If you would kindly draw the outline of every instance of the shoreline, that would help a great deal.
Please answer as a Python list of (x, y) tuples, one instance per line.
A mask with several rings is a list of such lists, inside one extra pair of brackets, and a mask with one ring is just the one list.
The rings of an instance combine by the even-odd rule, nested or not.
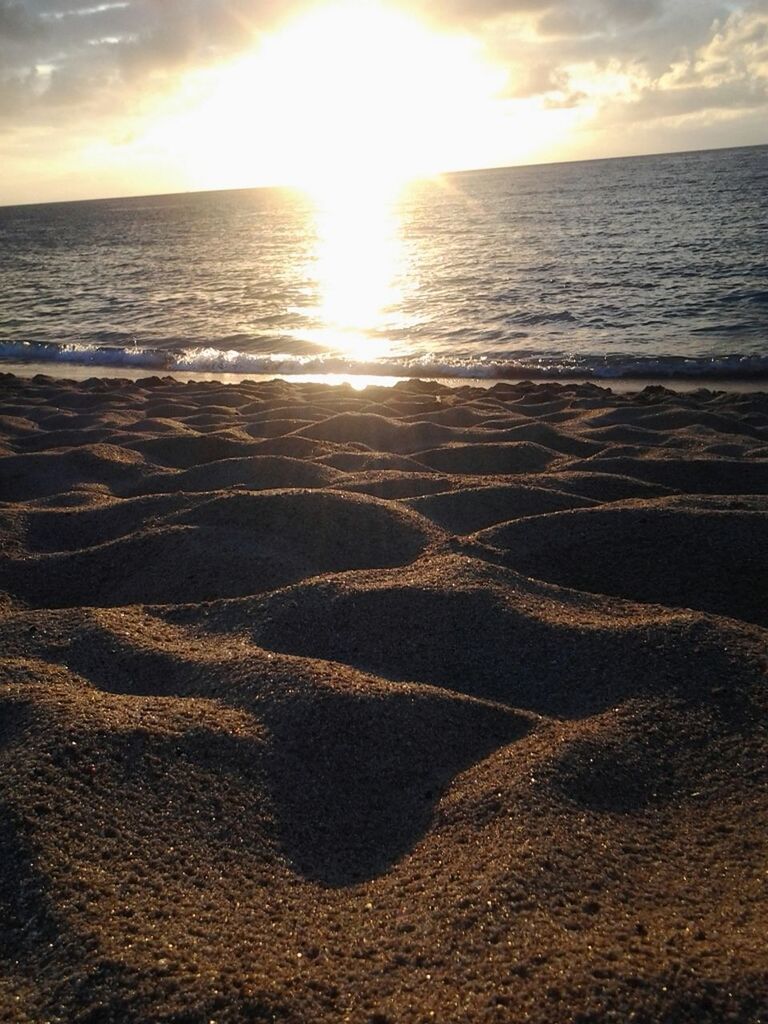
[(274, 379), (236, 383), (101, 375), (84, 366), (89, 379), (0, 376), (0, 1018), (18, 1024), (44, 1020), (118, 1024), (237, 1024), (276, 1020), (299, 1024), (471, 1024), (635, 1021), (639, 1024), (762, 1024), (768, 997), (764, 922), (768, 916), (768, 394), (660, 388), (627, 392), (596, 382), (444, 384), (416, 379), (362, 389)]
[(105, 366), (70, 363), (33, 362), (1, 360), (0, 375), (6, 372), (25, 379), (40, 375), (63, 381), (85, 381), (92, 378), (138, 381), (149, 378), (167, 378), (181, 382), (218, 383), (233, 385), (249, 382), (260, 383), (277, 380), (298, 384), (327, 384), (332, 386), (348, 384), (357, 391), (369, 386), (391, 387), (405, 381), (426, 381), (450, 388), (471, 387), (489, 389), (498, 384), (534, 383), (544, 385), (571, 385), (590, 384), (621, 394), (638, 392), (647, 387), (663, 387), (673, 391), (690, 392), (700, 390), (748, 393), (768, 391), (768, 378), (709, 377), (607, 377), (587, 376), (563, 377), (527, 376), (509, 377), (450, 377), (419, 374), (408, 376), (342, 373), (287, 374), (269, 373), (262, 374), (175, 370), (170, 369)]

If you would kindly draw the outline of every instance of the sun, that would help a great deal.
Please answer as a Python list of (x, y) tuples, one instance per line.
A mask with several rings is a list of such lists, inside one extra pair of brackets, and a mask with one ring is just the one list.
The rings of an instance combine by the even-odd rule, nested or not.
[(363, 178), (370, 184), (387, 184), (440, 170), (446, 144), (463, 109), (481, 94), (493, 91), (493, 79), (468, 40), (438, 35), (403, 13), (372, 2), (357, 2), (322, 8), (308, 14), (273, 38), (255, 58), (254, 71), (274, 95), (278, 128), (295, 128), (297, 145), (285, 170), (297, 183), (326, 192), (339, 177), (346, 180)]
[(468, 37), (438, 33), (406, 13), (373, 0), (350, 0), (316, 7), (261, 40), (247, 56), (229, 64), (190, 76), (176, 96), (174, 113), (157, 121), (155, 132), (196, 177), (198, 187), (228, 187), (251, 184), (297, 185), (325, 198), (364, 185), (366, 189), (391, 189), (409, 178), (432, 174), (456, 165), (478, 120), (478, 111), (487, 110), (503, 81), (503, 73), (485, 61), (477, 43)]

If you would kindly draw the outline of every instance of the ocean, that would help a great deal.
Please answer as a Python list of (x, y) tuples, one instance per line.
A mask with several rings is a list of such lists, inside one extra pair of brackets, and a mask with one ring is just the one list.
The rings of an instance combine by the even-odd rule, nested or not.
[(768, 146), (468, 172), (411, 184), (390, 194), (346, 187), (319, 200), (289, 189), (255, 189), (0, 208), (0, 369), (3, 363), (248, 375), (364, 374), (450, 378), (544, 378), (768, 380)]

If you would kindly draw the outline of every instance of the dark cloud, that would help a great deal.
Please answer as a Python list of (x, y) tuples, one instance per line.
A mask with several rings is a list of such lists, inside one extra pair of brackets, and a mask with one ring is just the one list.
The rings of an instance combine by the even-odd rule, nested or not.
[(488, 48), (496, 59), (516, 69), (515, 78), (520, 77), (531, 63), (562, 69), (577, 64), (591, 64), (600, 67), (619, 64), (627, 68), (641, 69), (653, 79), (660, 78), (685, 52), (693, 52), (710, 40), (716, 23), (725, 21), (731, 12), (731, 6), (723, 0), (655, 0), (651, 4), (639, 0), (633, 12), (626, 0), (585, 0), (581, 3), (553, 3), (544, 17), (551, 18), (550, 28), (554, 29), (554, 19), (558, 19), (558, 32), (539, 33), (532, 45), (528, 37), (521, 38), (513, 31), (504, 32), (501, 27), (486, 34)]
[(435, 20), (467, 23), (497, 20), (516, 15), (541, 15), (540, 24), (544, 31), (567, 35), (588, 33), (612, 27), (637, 24), (659, 15), (665, 0), (444, 0), (438, 3), (431, 0), (417, 0), (415, 6)]
[(17, 114), (24, 103), (24, 98), (28, 93), (28, 86), (22, 76), (8, 76), (0, 80), (0, 118)]
[(131, 19), (135, 29), (132, 47), (135, 53), (145, 57), (148, 64), (161, 63), (166, 60), (176, 63), (203, 61), (232, 54), (252, 45), (259, 35), (294, 14), (313, 6), (312, 0), (206, 0), (131, 0)]
[[(0, 112), (6, 120), (15, 113), (43, 118), (45, 107), (80, 106), (92, 107), (121, 84), (125, 92), (157, 86), (157, 79), (171, 79), (181, 68), (199, 66), (234, 55), (251, 45), (260, 31), (289, 9), (291, 5), (252, 0), (29, 0), (25, 4), (0, 2), (0, 90), (3, 96)], [(36, 74), (38, 68), (48, 69), (45, 75)]]
[(599, 127), (651, 124), (662, 129), (666, 125), (684, 126), (686, 121), (699, 124), (727, 122), (731, 126), (737, 118), (749, 123), (762, 116), (764, 124), (768, 124), (768, 2), (761, 1), (744, 10), (736, 10), (714, 25), (707, 43), (699, 48), (681, 53), (677, 62), (663, 75), (649, 82), (631, 96), (604, 102), (599, 119)]
[(249, 43), (256, 36), (258, 24), (258, 4), (220, 0), (182, 2), (178, 0), (144, 0), (134, 4), (135, 35), (126, 45), (121, 56), (128, 67), (147, 70), (172, 69), (184, 64), (201, 62), (236, 51)]
[(4, 2), (0, 1), (0, 41), (8, 43), (15, 41), (24, 41), (36, 38), (42, 32), (42, 26), (39, 20), (27, 10), (25, 6), (19, 2)]

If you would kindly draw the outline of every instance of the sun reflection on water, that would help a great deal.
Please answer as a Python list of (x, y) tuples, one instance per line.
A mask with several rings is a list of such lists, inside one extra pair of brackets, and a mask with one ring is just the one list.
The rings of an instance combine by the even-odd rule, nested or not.
[(400, 213), (398, 209), (398, 188), (356, 187), (352, 185), (348, 188), (341, 187), (315, 196), (315, 225), (317, 241), (310, 273), (315, 283), (318, 298), (317, 305), (310, 311), (318, 326), (302, 334), (312, 341), (355, 362), (369, 362), (390, 354), (391, 346), (386, 330), (400, 301), (403, 257)]

